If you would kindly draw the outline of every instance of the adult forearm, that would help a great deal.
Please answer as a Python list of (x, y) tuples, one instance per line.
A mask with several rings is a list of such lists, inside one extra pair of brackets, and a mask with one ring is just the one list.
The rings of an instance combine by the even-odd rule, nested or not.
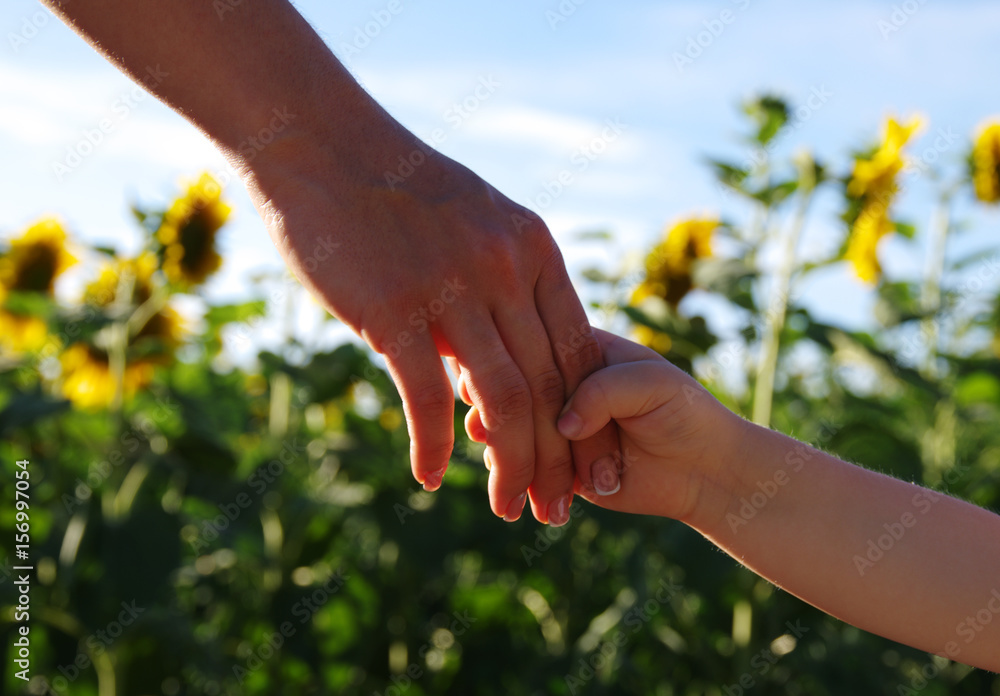
[(919, 648), (988, 669), (1000, 670), (1000, 516), (953, 498), (849, 464), (766, 429), (749, 426), (742, 461), (732, 467), (731, 496), (716, 508), (715, 524), (699, 530), (745, 565), (816, 607), (864, 629)]
[(406, 133), (366, 94), (297, 11), (285, 0), (257, 0), (237, 3), (196, 0), (42, 0), (115, 65), (207, 134), (239, 167), (249, 165), (267, 150), (269, 156), (301, 145), (295, 136), (310, 133), (300, 140), (324, 141), (327, 155), (337, 157), (355, 171), (394, 138)]

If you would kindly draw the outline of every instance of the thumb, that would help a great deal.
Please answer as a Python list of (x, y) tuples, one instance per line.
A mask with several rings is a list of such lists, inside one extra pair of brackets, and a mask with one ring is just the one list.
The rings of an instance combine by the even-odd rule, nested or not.
[(613, 419), (626, 419), (643, 415), (662, 405), (664, 401), (664, 390), (656, 364), (650, 361), (640, 361), (610, 366), (593, 373), (581, 383), (564, 408), (557, 422), (558, 431), (569, 440), (582, 440), (596, 433)]

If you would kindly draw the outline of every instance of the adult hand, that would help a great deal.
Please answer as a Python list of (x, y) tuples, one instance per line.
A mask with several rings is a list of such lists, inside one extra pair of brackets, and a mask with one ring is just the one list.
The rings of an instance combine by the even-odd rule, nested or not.
[(603, 364), (598, 345), (564, 267), (561, 254), (541, 219), (508, 199), (470, 171), (399, 131), (398, 150), (371, 158), (376, 161), (398, 162), (397, 154), (420, 163), (405, 180), (392, 170), (369, 169), (349, 177), (319, 138), (290, 136), (254, 164), (247, 178), (257, 206), (279, 250), (300, 280), (326, 307), (384, 355), (403, 398), (411, 440), (411, 461), (414, 477), (432, 491), (439, 486), (454, 445), (453, 393), (439, 356), (453, 356), (461, 366), (462, 392), (479, 415), (490, 462), (490, 502), (494, 513), (508, 520), (518, 520), (529, 492), (534, 516), (555, 526), (567, 522), (574, 488), (574, 459), (583, 486), (590, 486), (590, 465), (596, 461), (612, 462), (618, 447), (610, 427), (591, 440), (571, 445), (556, 431), (556, 419), (567, 397), (582, 379)]
[[(466, 366), (468, 393), (483, 417), (493, 467), (490, 483), (491, 508), (497, 515), (517, 520), (529, 490), (535, 517), (556, 525), (566, 521), (574, 483), (573, 463), (583, 485), (590, 486), (591, 463), (607, 467), (617, 449), (612, 428), (571, 448), (555, 429), (557, 411), (582, 378), (601, 365), (601, 355), (551, 236), (539, 219), (504, 197), (470, 171), (423, 145), (368, 96), (287, 0), (261, 0), (251, 3), (208, 3), (203, 0), (171, 0), (169, 12), (150, 0), (89, 0), (85, 3), (43, 1), (126, 73), (205, 132), (239, 170), (274, 241), (295, 274), (328, 310), (347, 323), (386, 358), (403, 398), (411, 438), (413, 474), (430, 490), (439, 486), (453, 446), (453, 395), (439, 356), (452, 354)], [(418, 162), (409, 175), (400, 173), (400, 162)]]

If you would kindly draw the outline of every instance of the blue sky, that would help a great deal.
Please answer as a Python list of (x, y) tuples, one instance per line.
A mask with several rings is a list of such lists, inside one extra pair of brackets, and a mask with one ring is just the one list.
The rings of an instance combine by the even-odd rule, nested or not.
[[(295, 4), (386, 109), (417, 134), (436, 143), (443, 152), (471, 167), (507, 195), (541, 212), (564, 250), (572, 272), (597, 263), (610, 268), (638, 256), (673, 218), (695, 213), (721, 213), (731, 220), (747, 220), (747, 211), (721, 192), (702, 162), (705, 155), (747, 158), (737, 105), (753, 93), (772, 90), (799, 107), (815, 92), (826, 97), (779, 142), (779, 156), (806, 144), (844, 173), (850, 151), (874, 141), (885, 115), (920, 113), (929, 124), (912, 152), (929, 154), (955, 172), (970, 133), (984, 118), (1000, 114), (995, 66), (1000, 65), (1000, 5), (986, 1), (818, 2), (783, 3), (759, 0), (687, 2), (517, 0), (501, 3), (414, 0), (346, 2), (301, 1)], [(0, 171), (0, 236), (10, 237), (44, 213), (60, 214), (77, 236), (134, 250), (139, 241), (126, 207), (130, 200), (164, 202), (177, 188), (178, 179), (205, 170), (224, 171), (223, 160), (194, 128), (149, 97), (134, 97), (132, 84), (32, 0), (7, 0), (0, 16), (0, 147), (5, 165)], [(225, 268), (208, 289), (214, 297), (244, 297), (249, 273), (282, 266), (239, 183), (227, 190), (237, 212), (224, 238)], [(859, 324), (869, 322), (872, 294), (842, 267), (823, 274), (805, 287), (805, 301), (824, 317)], [(835, 219), (839, 204), (832, 195), (817, 204), (801, 252), (808, 255), (839, 244), (845, 234)], [(978, 231), (956, 241), (953, 252), (994, 244), (1000, 215), (973, 208), (963, 199), (957, 209)], [(919, 237), (914, 245), (890, 240), (881, 250), (889, 276), (919, 272), (924, 245)], [(924, 226), (933, 205), (927, 176), (908, 180), (898, 215)], [(115, 127), (72, 172), (58, 175), (53, 165), (106, 117)], [(611, 248), (575, 241), (576, 232), (606, 228), (619, 236)], [(959, 139), (939, 152), (932, 147), (938, 133), (955, 133)], [(551, 199), (552, 181), (567, 171), (572, 182)], [(619, 123), (620, 134), (599, 143), (608, 123)], [(454, 105), (465, 102), (476, 108), (461, 115)]]

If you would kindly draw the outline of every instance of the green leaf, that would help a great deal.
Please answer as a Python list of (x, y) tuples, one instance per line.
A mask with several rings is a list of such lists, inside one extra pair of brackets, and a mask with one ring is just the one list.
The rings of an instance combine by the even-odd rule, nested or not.
[(612, 241), (614, 238), (613, 234), (607, 230), (590, 230), (579, 232), (573, 236), (579, 241)]
[(615, 278), (607, 275), (602, 270), (595, 268), (588, 268), (583, 270), (581, 275), (589, 281), (596, 283), (612, 283), (617, 282)]
[(752, 282), (758, 274), (741, 259), (712, 258), (698, 260), (693, 266), (692, 272), (694, 284), (699, 287), (711, 292), (717, 292), (744, 309), (753, 311), (755, 307), (752, 294)]
[(915, 226), (909, 223), (894, 221), (894, 228), (897, 233), (908, 239), (913, 239), (917, 231)]
[(1000, 403), (1000, 381), (995, 376), (985, 372), (976, 372), (962, 378), (956, 383), (955, 398), (960, 405), (966, 406), (978, 403)]
[(791, 180), (768, 186), (750, 194), (754, 198), (758, 200), (764, 205), (769, 207), (779, 205), (796, 191), (799, 185), (797, 180)]
[(29, 291), (11, 291), (3, 303), (4, 308), (13, 313), (24, 316), (49, 317), (52, 313), (55, 306), (53, 300), (44, 293)]
[(747, 193), (743, 185), (745, 181), (750, 175), (749, 171), (723, 161), (707, 158), (708, 164), (713, 167), (715, 176), (722, 184), (742, 193)]
[(882, 282), (878, 288), (879, 301), (876, 311), (880, 319), (887, 325), (894, 325), (910, 320), (923, 318), (927, 314), (922, 310), (919, 295), (919, 290), (913, 283), (905, 282)]
[(211, 328), (215, 329), (229, 323), (242, 323), (254, 318), (265, 316), (267, 307), (266, 300), (258, 300), (244, 303), (214, 306), (210, 307), (205, 316), (205, 320)]
[[(991, 247), (973, 252), (957, 259), (949, 265), (949, 270), (953, 272), (963, 270), (970, 266), (977, 264), (996, 267), (997, 252), (996, 247)], [(992, 264), (984, 263), (988, 259), (994, 259)]]
[(744, 111), (757, 124), (757, 131), (753, 138), (760, 144), (764, 145), (768, 144), (788, 122), (789, 116), (789, 108), (786, 102), (782, 99), (773, 95), (763, 95), (758, 98), (744, 105)]

